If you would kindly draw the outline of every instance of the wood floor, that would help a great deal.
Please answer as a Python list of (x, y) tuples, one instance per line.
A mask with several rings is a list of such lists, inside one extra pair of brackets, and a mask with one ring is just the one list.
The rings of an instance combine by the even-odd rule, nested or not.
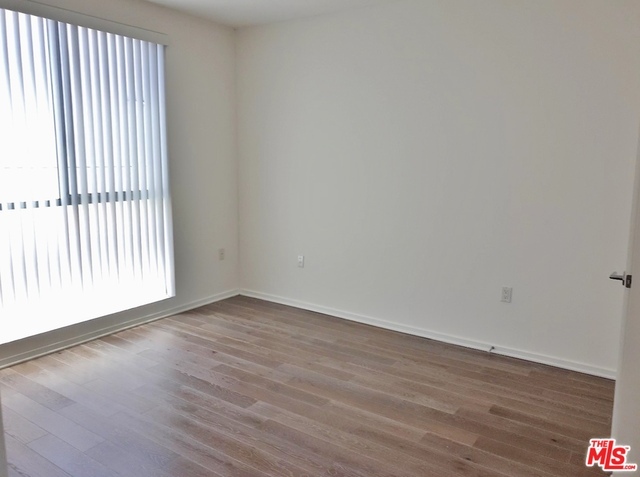
[(40, 477), (79, 476), (191, 477), (378, 476), (483, 476), (488, 477), (587, 476), (604, 475), (583, 465), (588, 438), (609, 436), (614, 383), (607, 380), (435, 342), (244, 297), (236, 297), (0, 371), (0, 380), (10, 476)]

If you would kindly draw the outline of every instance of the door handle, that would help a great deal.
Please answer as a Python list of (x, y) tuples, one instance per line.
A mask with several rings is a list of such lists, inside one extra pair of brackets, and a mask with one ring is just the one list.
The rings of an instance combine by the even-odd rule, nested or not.
[(632, 282), (632, 275), (627, 275), (625, 271), (621, 274), (616, 273), (615, 271), (608, 277), (613, 280), (618, 280), (622, 282), (622, 286), (626, 287), (627, 288), (631, 288)]

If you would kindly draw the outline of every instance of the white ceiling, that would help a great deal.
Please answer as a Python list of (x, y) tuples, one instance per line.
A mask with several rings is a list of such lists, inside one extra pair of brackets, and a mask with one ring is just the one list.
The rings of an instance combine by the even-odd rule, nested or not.
[(377, 4), (392, 0), (148, 0), (155, 3), (202, 17), (208, 18), (220, 23), (237, 27), (264, 24), (334, 12)]

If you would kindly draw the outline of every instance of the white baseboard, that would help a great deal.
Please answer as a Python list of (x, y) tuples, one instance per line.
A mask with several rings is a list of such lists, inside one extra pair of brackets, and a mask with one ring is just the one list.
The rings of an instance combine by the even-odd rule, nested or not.
[(109, 326), (97, 329), (90, 332), (79, 335), (71, 336), (62, 340), (55, 341), (35, 348), (31, 348), (6, 356), (0, 357), (0, 369), (52, 353), (121, 331), (174, 315), (235, 296), (241, 292), (237, 289), (234, 289), (155, 313), (128, 320)]
[(235, 289), (198, 300), (166, 310), (125, 321), (117, 324), (97, 329), (87, 333), (52, 342), (42, 346), (0, 357), (0, 369), (93, 340), (120, 331), (164, 318), (238, 295), (242, 295), (346, 319), (352, 321), (461, 346), (488, 352), (493, 347), (491, 352), (497, 354), (611, 379), (617, 378), (615, 370), (516, 349), (492, 345), (488, 343), (401, 324), (332, 308), (251, 290)]
[(572, 361), (536, 353), (511, 348), (496, 346), (488, 343), (401, 324), (314, 304), (265, 293), (242, 289), (239, 294), (245, 296), (290, 306), (333, 316), (369, 325), (435, 340), (442, 342), (461, 346), (493, 353), (565, 369), (614, 380), (616, 376), (616, 370), (594, 366), (584, 363)]

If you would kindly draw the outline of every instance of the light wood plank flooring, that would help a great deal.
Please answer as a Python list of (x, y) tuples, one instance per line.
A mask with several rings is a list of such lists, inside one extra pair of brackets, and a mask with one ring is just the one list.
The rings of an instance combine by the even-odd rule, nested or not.
[(235, 297), (0, 371), (0, 383), (11, 476), (52, 477), (64, 476), (217, 477), (351, 476), (356, 477), (401, 476), (566, 477), (604, 475), (583, 465), (588, 439), (609, 435), (614, 385), (611, 381), (378, 329), (323, 315), (243, 297)]

